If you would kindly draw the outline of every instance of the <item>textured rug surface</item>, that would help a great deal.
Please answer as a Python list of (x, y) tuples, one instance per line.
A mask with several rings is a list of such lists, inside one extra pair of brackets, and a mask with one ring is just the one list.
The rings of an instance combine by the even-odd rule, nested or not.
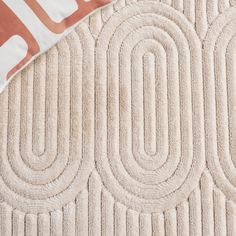
[(93, 15), (82, 23), (75, 31), (25, 69), (0, 96), (0, 236), (35, 236), (74, 236), (125, 235), (130, 236), (219, 235), (236, 235), (236, 0), (179, 0), (145, 1), (121, 0)]

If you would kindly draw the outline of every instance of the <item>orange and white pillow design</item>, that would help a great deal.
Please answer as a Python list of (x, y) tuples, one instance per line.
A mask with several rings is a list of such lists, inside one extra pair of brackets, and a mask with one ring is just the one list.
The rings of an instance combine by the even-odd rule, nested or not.
[(45, 51), (58, 41), (61, 37), (67, 34), (71, 28), (77, 24), (81, 19), (90, 14), (96, 9), (101, 7), (111, 2), (111, 0), (16, 0), (0, 0), (0, 92), (4, 89), (14, 75), (37, 56), (41, 53)]

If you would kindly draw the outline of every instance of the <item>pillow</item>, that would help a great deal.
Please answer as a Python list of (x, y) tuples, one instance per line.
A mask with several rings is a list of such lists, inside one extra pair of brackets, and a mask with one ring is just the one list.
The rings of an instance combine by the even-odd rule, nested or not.
[(0, 93), (5, 88), (15, 74), (22, 69), (35, 58), (55, 44), (58, 40), (69, 32), (81, 19), (90, 14), (95, 10), (111, 2), (111, 0), (40, 0), (16, 0), (0, 0)]

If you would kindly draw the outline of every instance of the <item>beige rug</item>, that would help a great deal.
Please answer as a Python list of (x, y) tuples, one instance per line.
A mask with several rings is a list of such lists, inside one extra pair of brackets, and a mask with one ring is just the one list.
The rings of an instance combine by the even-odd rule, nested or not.
[(116, 3), (93, 15), (85, 21), (71, 34), (16, 77), (9, 87), (0, 97), (0, 236), (6, 236), (47, 236), (100, 235), (131, 236), (220, 235), (236, 236), (236, 0), (183, 0), (143, 1), (121, 0)]

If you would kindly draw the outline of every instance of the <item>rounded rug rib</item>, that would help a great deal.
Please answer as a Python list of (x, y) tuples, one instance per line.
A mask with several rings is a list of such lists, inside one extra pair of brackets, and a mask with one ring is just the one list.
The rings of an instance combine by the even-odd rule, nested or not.
[(68, 36), (22, 71), (0, 96), (0, 236), (36, 236), (71, 236), (75, 235), (84, 236), (116, 236), (207, 235), (236, 235), (236, 49), (236, 2), (232, 0), (211, 0), (199, 1), (177, 0), (150, 1), (118, 0), (117, 2), (97, 12), (84, 21)]

